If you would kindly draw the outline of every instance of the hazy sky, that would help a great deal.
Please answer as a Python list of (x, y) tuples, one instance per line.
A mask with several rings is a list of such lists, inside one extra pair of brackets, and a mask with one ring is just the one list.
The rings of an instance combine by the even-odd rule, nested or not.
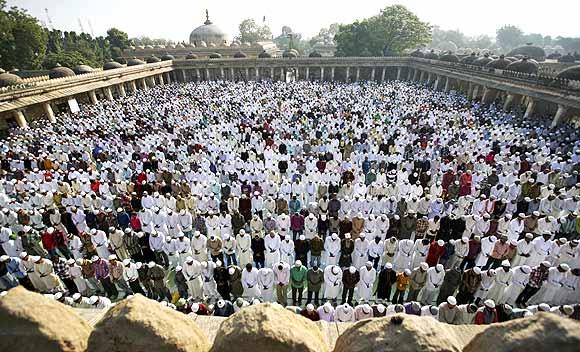
[(321, 28), (335, 22), (346, 23), (376, 14), (380, 9), (393, 4), (404, 4), (423, 20), (446, 29), (459, 29), (468, 35), (485, 34), (495, 36), (495, 30), (505, 24), (517, 25), (527, 33), (541, 33), (545, 35), (580, 36), (580, 0), (485, 0), (481, 1), (465, 0), (401, 0), (397, 1), (377, 0), (344, 1), (338, 0), (294, 0), (290, 1), (260, 0), (231, 1), (219, 0), (90, 0), (8, 0), (8, 5), (15, 5), (27, 9), (29, 13), (47, 23), (47, 18), (44, 9), (48, 8), (54, 27), (59, 29), (81, 31), (78, 21), (80, 17), (86, 32), (90, 32), (88, 22), (92, 23), (95, 35), (103, 35), (107, 29), (114, 26), (128, 33), (130, 37), (143, 35), (156, 38), (165, 38), (177, 41), (187, 40), (191, 31), (205, 20), (205, 8), (209, 10), (211, 20), (232, 37), (238, 33), (237, 26), (243, 18), (253, 18), (261, 23), (263, 16), (275, 35), (279, 35), (282, 25), (288, 25), (295, 31), (309, 37), (315, 35)]

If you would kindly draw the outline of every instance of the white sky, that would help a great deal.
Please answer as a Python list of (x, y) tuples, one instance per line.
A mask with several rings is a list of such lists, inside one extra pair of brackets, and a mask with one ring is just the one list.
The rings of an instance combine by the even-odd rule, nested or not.
[(525, 33), (541, 33), (545, 35), (580, 37), (580, 0), (484, 0), (480, 1), (466, 0), (366, 0), (352, 1), (330, 0), (295, 0), (282, 2), (274, 0), (188, 0), (8, 0), (8, 5), (14, 5), (27, 9), (30, 14), (47, 23), (47, 18), (44, 9), (48, 9), (54, 25), (57, 29), (80, 31), (78, 21), (80, 17), (86, 32), (90, 32), (88, 24), (90, 19), (96, 35), (104, 35), (108, 28), (116, 27), (128, 33), (130, 37), (145, 35), (154, 38), (164, 38), (179, 41), (187, 40), (191, 31), (205, 20), (205, 8), (209, 10), (211, 20), (218, 25), (232, 38), (238, 31), (237, 26), (244, 18), (253, 18), (260, 23), (265, 15), (266, 21), (276, 37), (284, 24), (306, 37), (312, 37), (323, 27), (335, 22), (347, 23), (377, 14), (381, 8), (394, 4), (402, 4), (406, 6), (423, 20), (446, 29), (459, 29), (468, 35), (487, 34), (495, 38), (495, 30), (505, 24), (518, 25)]

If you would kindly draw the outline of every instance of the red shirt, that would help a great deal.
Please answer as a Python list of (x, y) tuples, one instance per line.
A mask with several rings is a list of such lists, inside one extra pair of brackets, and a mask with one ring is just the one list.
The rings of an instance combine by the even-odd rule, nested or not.
[(45, 231), (41, 236), (41, 240), (44, 248), (48, 251), (54, 250), (57, 246), (57, 244), (53, 235)]
[(433, 241), (430, 245), (426, 259), (426, 263), (431, 267), (437, 265), (438, 262), (440, 258), (445, 252), (445, 247), (443, 246), (439, 246), (436, 241)]

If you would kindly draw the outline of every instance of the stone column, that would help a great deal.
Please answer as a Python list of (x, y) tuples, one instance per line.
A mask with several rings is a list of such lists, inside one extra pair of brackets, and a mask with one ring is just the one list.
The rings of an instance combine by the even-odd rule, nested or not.
[(156, 85), (156, 83), (155, 76), (150, 76), (149, 78), (148, 76), (149, 84), (151, 87), (155, 87)]
[(246, 67), (245, 72), (245, 79), (248, 80), (249, 80), (249, 69), (250, 68)]
[(407, 81), (410, 81), (412, 77), (412, 71), (410, 67), (407, 70)]
[(474, 100), (478, 100), (478, 98), (480, 87), (479, 85), (475, 85), (473, 89), (473, 91), (471, 99)]
[(14, 113), (14, 117), (17, 123), (20, 128), (26, 129), (28, 128), (28, 124), (23, 112), (24, 111), (19, 110), (15, 110)]
[(259, 81), (259, 68), (257, 67), (255, 67), (255, 80), (258, 81)]
[(308, 82), (309, 78), (309, 68), (308, 65), (305, 69), (305, 80), (307, 80)]
[(144, 89), (148, 89), (149, 87), (147, 80), (144, 77), (142, 80), (141, 78), (142, 88)]
[(196, 78), (198, 82), (203, 80), (201, 75), (201, 71), (200, 69), (196, 69)]
[(223, 80), (224, 80), (224, 71), (223, 67), (220, 67), (220, 79)]
[(205, 69), (206, 75), (206, 80), (209, 81), (211, 80), (210, 72), (209, 68), (207, 68)]
[(284, 82), (285, 82), (284, 68), (282, 67), (280, 67), (280, 80)]
[(335, 77), (335, 67), (331, 67), (331, 81), (334, 81)]
[(160, 85), (164, 85), (165, 84), (163, 74), (159, 74), (158, 76), (158, 80)]
[(119, 96), (122, 97), (126, 96), (126, 93), (124, 83), (121, 83), (117, 85), (117, 91)]
[(171, 82), (171, 72), (166, 72), (166, 77), (165, 79), (167, 84), (170, 84)]
[(44, 104), (43, 102), (43, 107), (48, 119), (51, 123), (55, 123), (56, 121), (55, 115), (51, 106), (50, 102), (45, 102)]
[(346, 70), (346, 79), (345, 77), (346, 82), (349, 82), (350, 71), (350, 67), (347, 67)]
[(425, 71), (421, 71), (420, 77), (419, 80), (421, 82), (423, 82), (425, 78)]
[(497, 95), (497, 91), (493, 89), (486, 87), (484, 87), (484, 91), (482, 99), (482, 103), (485, 104), (489, 104), (494, 101)]
[(181, 69), (183, 70), (179, 70), (181, 71), (182, 81), (183, 82), (187, 82), (187, 78), (186, 73), (184, 69)]
[(537, 103), (535, 98), (529, 97), (528, 98), (528, 103), (524, 116), (525, 120), (526, 119), (530, 118), (534, 113), (536, 106)]
[(322, 67), (320, 68), (321, 72), (321, 81), (324, 81), (324, 67)]
[(428, 74), (427, 83), (430, 84), (433, 78), (433, 75), (430, 71)]
[(356, 72), (356, 77), (355, 81), (358, 82), (360, 78), (360, 67), (357, 67)]
[(412, 77), (413, 81), (417, 81), (419, 76), (420, 71), (416, 69), (414, 70), (413, 79)]
[(235, 72), (233, 67), (231, 67), (230, 70), (230, 79), (231, 81), (235, 81)]
[(96, 94), (94, 90), (90, 91), (88, 93), (90, 100), (93, 105), (98, 103), (98, 100)]
[[(397, 67), (397, 78), (395, 79), (400, 80), (401, 78), (402, 69), (401, 67)], [(386, 69), (383, 69), (383, 81), (384, 79), (384, 70)]]
[(271, 67), (270, 70), (270, 77), (272, 80), (273, 82), (274, 80), (274, 67)]
[(444, 92), (449, 92), (450, 88), (450, 79), (449, 77), (445, 77), (445, 81)]
[(133, 93), (137, 91), (137, 88), (136, 81), (134, 80), (130, 82), (130, 88)]
[(105, 87), (104, 89), (103, 87), (104, 94), (107, 100), (112, 101), (113, 99), (113, 97), (112, 92), (110, 87)]
[(381, 78), (381, 82), (384, 82), (385, 81), (386, 69), (387, 71), (386, 67), (383, 67), (382, 70)]
[(565, 106), (561, 104), (558, 104), (558, 109), (556, 114), (552, 122), (551, 127), (555, 127), (564, 122), (567, 116), (566, 116), (568, 112), (568, 107)]
[(506, 111), (509, 111), (517, 97), (515, 94), (509, 93), (508, 92), (506, 99), (504, 103), (504, 107), (502, 108)]
[(371, 81), (374, 81), (375, 77), (375, 68), (373, 67), (371, 71)]

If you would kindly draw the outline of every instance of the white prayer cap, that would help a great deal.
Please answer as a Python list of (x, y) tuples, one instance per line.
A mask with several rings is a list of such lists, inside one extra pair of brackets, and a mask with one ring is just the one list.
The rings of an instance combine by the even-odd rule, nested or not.
[(307, 240), (306, 239), (305, 235), (300, 235), (299, 238), (301, 241)]
[(562, 308), (563, 312), (568, 316), (574, 313), (574, 308), (572, 306), (568, 305), (563, 305)]
[(72, 259), (67, 260), (67, 264), (70, 265), (71, 265), (75, 264), (75, 260), (71, 258)]
[(123, 265), (127, 266), (131, 263), (131, 259), (128, 258), (123, 260)]
[(345, 239), (350, 239), (351, 237), (350, 233), (347, 233), (344, 235)]
[(444, 271), (444, 266), (441, 264), (437, 264), (436, 267), (435, 267), (438, 272), (442, 271), (443, 269)]
[(531, 271), (531, 267), (527, 265), (524, 265), (520, 268), (524, 273), (529, 274)]
[(336, 240), (338, 238), (338, 234), (334, 233), (331, 235), (331, 236), (333, 240)]
[(89, 304), (94, 305), (96, 302), (97, 304), (98, 298), (98, 296), (91, 296), (89, 299)]
[(199, 304), (197, 303), (192, 303), (191, 307), (190, 307), (192, 312), (195, 313), (197, 313), (199, 310)]
[(51, 234), (55, 231), (54, 227), (50, 227), (47, 229), (47, 233)]
[(420, 263), (420, 268), (424, 270), (427, 270), (429, 267), (428, 263), (424, 262)]
[(531, 233), (526, 233), (525, 236), (526, 237), (524, 238), (533, 239), (533, 234)]
[(469, 238), (464, 236), (464, 238), (463, 236), (461, 240), (463, 243), (467, 243), (469, 240)]
[(405, 269), (404, 272), (404, 274), (408, 276), (411, 275), (411, 270), (409, 269)]
[(474, 273), (478, 275), (481, 274), (481, 268), (477, 267), (474, 267), (473, 269)]
[(549, 267), (551, 266), (551, 263), (548, 261), (543, 261), (540, 263), (542, 266)]
[(369, 304), (364, 304), (362, 307), (362, 309), (365, 314), (369, 314), (371, 310), (371, 308)]
[(392, 269), (393, 267), (392, 263), (388, 262), (389, 263), (386, 263), (385, 267), (388, 269)]
[(542, 311), (547, 312), (550, 310), (550, 306), (546, 303), (542, 303), (538, 305), (538, 311)]
[(563, 263), (559, 265), (560, 268), (565, 271), (569, 271), (570, 269), (569, 265), (565, 263)]
[(72, 295), (72, 299), (75, 301), (79, 300), (82, 297), (80, 293), (76, 293)]
[(448, 296), (447, 301), (448, 304), (452, 305), (456, 305), (457, 303), (457, 301), (455, 297), (453, 296)]
[(312, 304), (307, 304), (306, 308), (308, 312), (309, 311), (310, 312), (314, 310), (314, 305)]
[(11, 258), (7, 255), (3, 255), (1, 256), (0, 257), (0, 262), (5, 262), (9, 260)]
[(489, 241), (494, 242), (497, 240), (497, 237), (493, 235), (489, 237)]
[(300, 260), (296, 260), (295, 262), (295, 266), (300, 267), (298, 266), (302, 266), (302, 262)]
[(154, 261), (150, 261), (147, 265), (149, 268), (153, 268), (155, 266), (155, 262)]
[(54, 299), (57, 300), (61, 299), (63, 295), (63, 293), (62, 292), (58, 292), (54, 294)]
[(502, 266), (511, 266), (511, 263), (507, 260), (503, 260), (501, 263)]
[(28, 257), (28, 253), (24, 251), (20, 253), (19, 257), (22, 259), (26, 258), (27, 255)]
[(187, 256), (185, 261), (187, 262), (185, 263), (192, 263), (193, 261), (193, 257), (189, 256)]
[(380, 304), (376, 305), (376, 308), (379, 313), (383, 313), (386, 309), (386, 308), (383, 304)]
[(484, 305), (489, 308), (491, 309), (495, 308), (495, 302), (493, 300), (489, 299), (487, 300), (485, 300)]
[(99, 260), (99, 257), (97, 255), (93, 255), (91, 259), (92, 262), (95, 262)]
[(219, 300), (217, 303), (218, 308), (224, 308), (225, 304), (225, 301), (223, 300)]
[(231, 267), (228, 269), (228, 271), (229, 275), (233, 275), (235, 272), (235, 268)]
[(113, 260), (117, 260), (117, 256), (114, 254), (110, 254), (112, 255), (109, 255), (108, 259), (109, 261)]
[(440, 239), (440, 240), (437, 241), (437, 244), (440, 246), (444, 246), (445, 242), (444, 241)]
[(142, 267), (142, 263), (141, 262), (137, 262), (136, 264), (136, 268), (139, 269)]
[(349, 268), (349, 272), (352, 274), (354, 274), (356, 272), (356, 268), (354, 266), (350, 266)]

